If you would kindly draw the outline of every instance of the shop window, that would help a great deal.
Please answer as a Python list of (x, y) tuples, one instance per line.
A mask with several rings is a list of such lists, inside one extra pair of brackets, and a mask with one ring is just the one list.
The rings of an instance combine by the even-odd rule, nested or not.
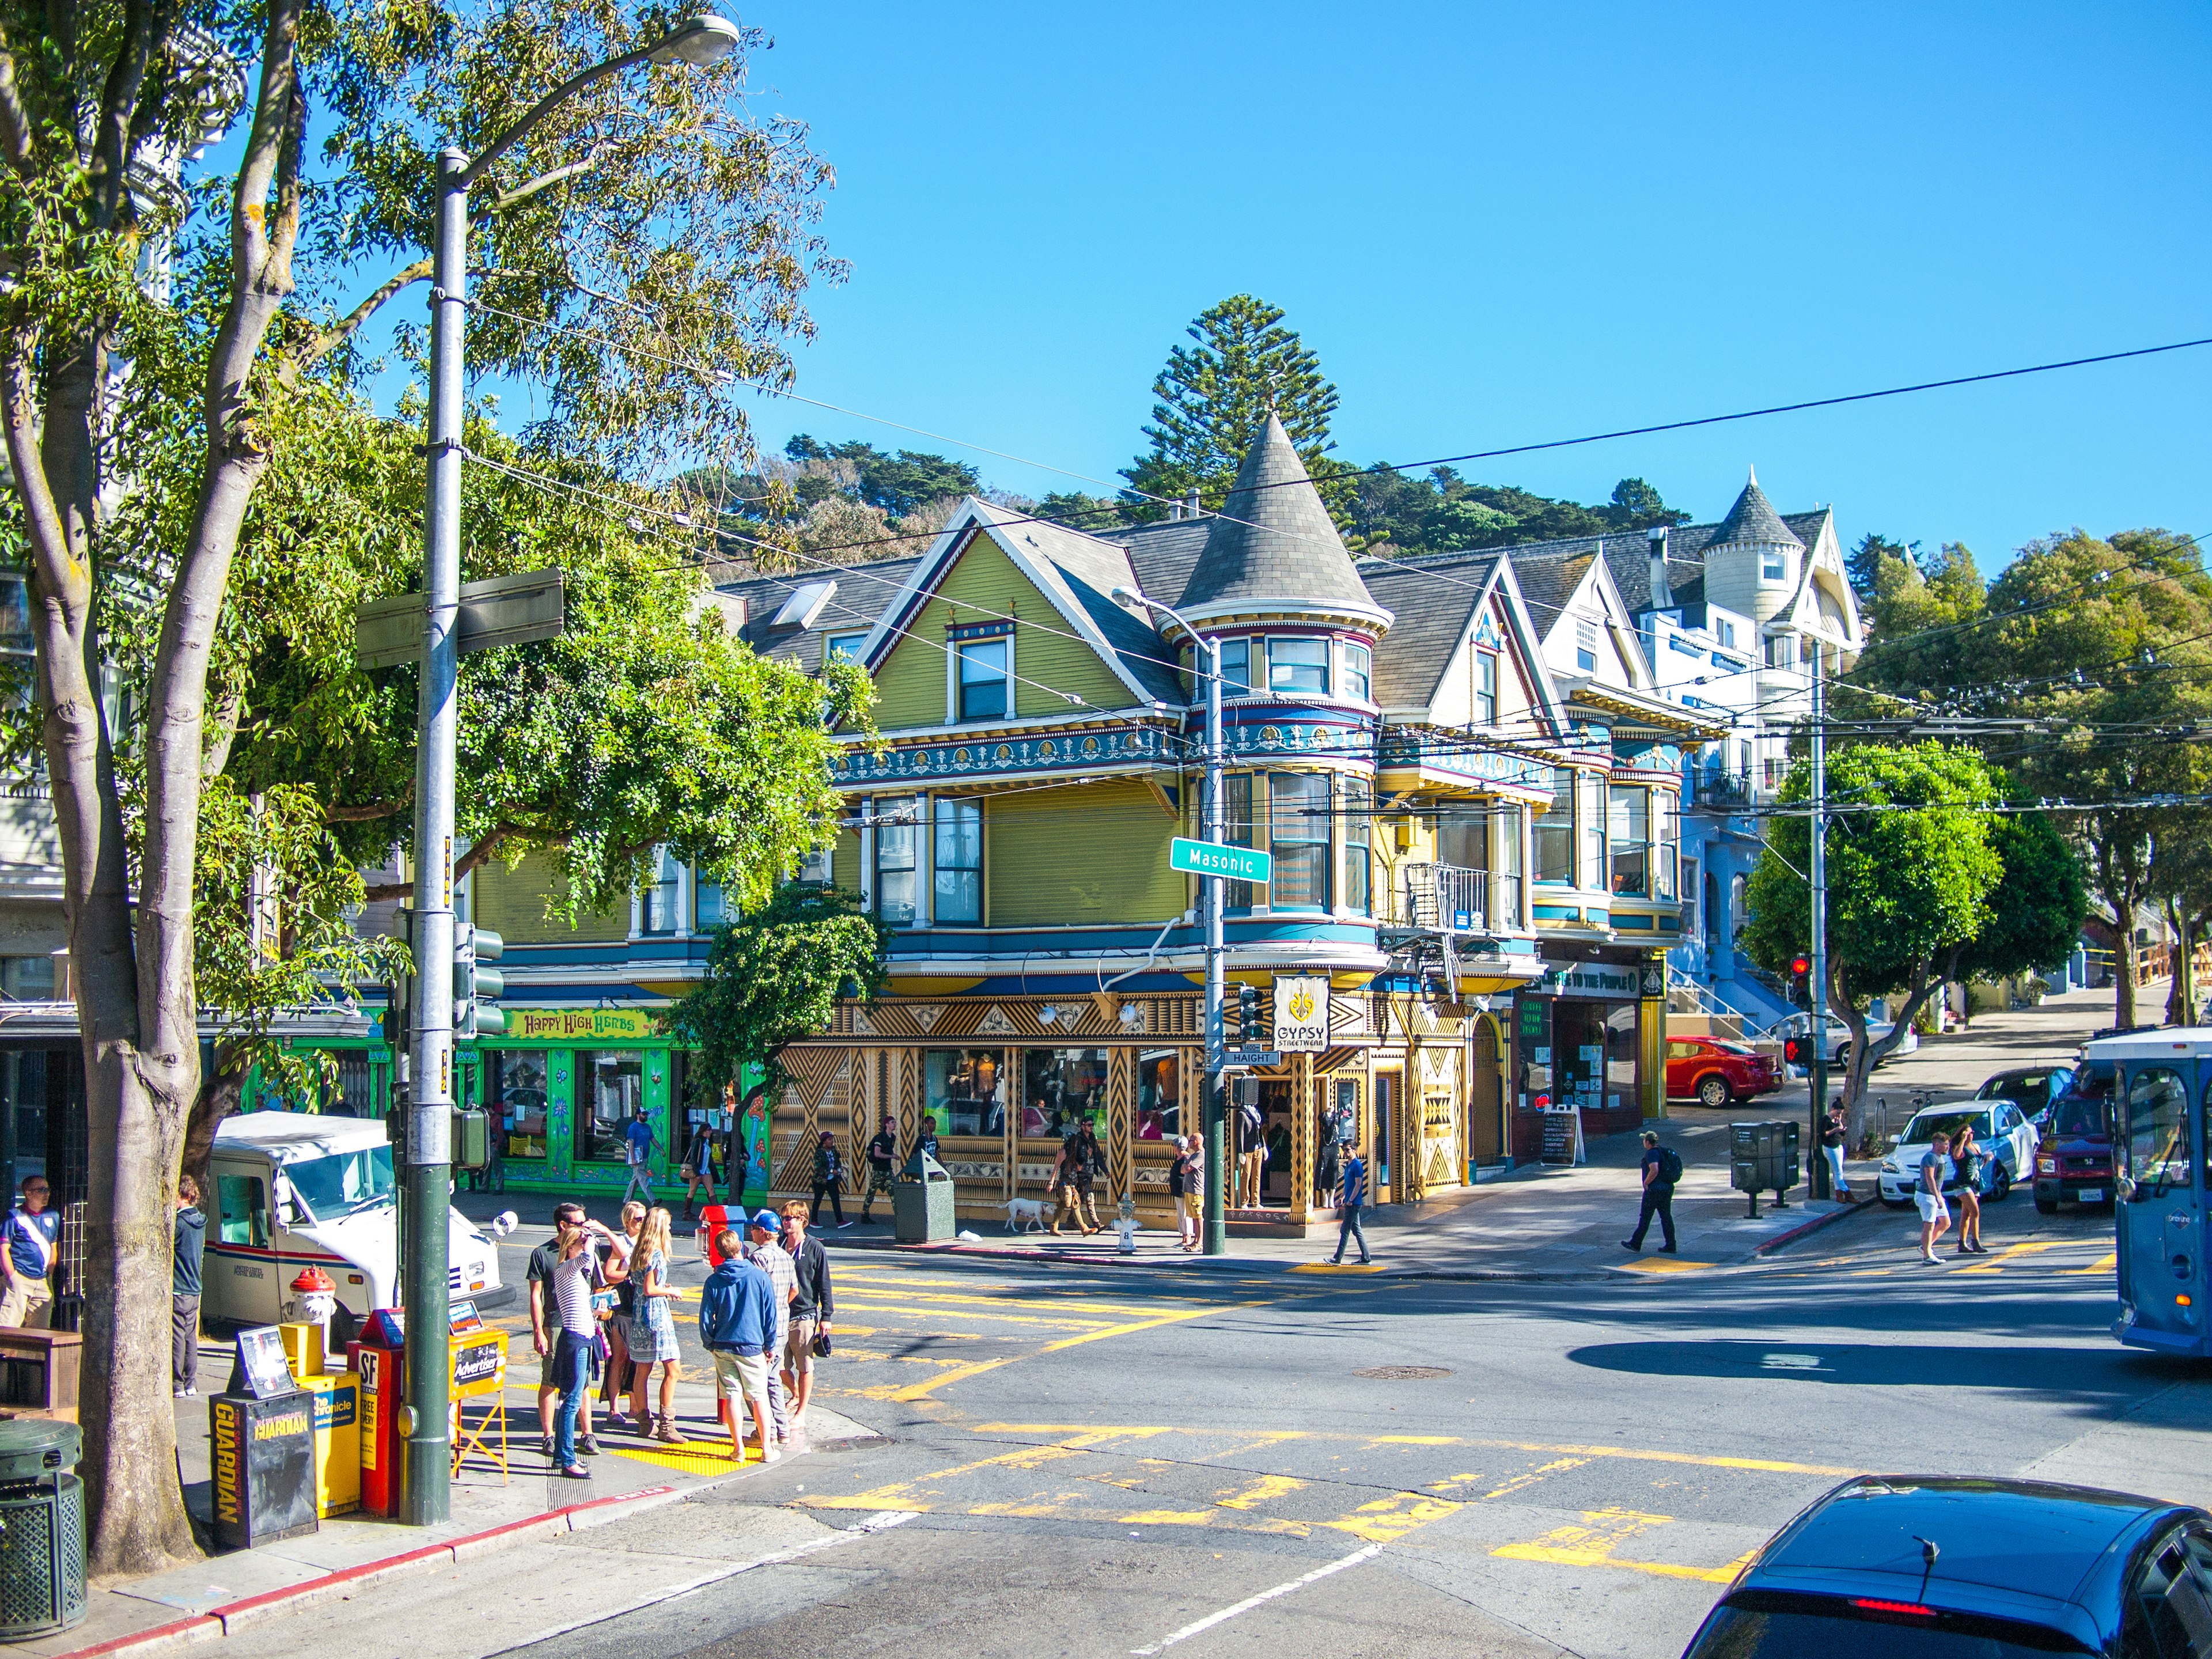
[(576, 1083), (589, 1109), (579, 1115), (582, 1144), (576, 1148), (576, 1157), (582, 1161), (620, 1164), (626, 1161), (623, 1128), (643, 1103), (644, 1066), (641, 1051), (583, 1051), (576, 1054)]
[[(1248, 848), (1255, 846), (1255, 826), (1253, 774), (1230, 774), (1224, 777), (1224, 833), (1227, 844)], [(1254, 884), (1238, 881), (1224, 882), (1223, 903), (1227, 909), (1248, 910), (1254, 905)]]
[(680, 925), (678, 901), (681, 890), (681, 866), (666, 848), (659, 848), (653, 878), (643, 890), (640, 931), (647, 935), (669, 935), (677, 933)]
[(951, 1136), (999, 1136), (1004, 1133), (1004, 1051), (1000, 1049), (927, 1050), (924, 1066), (927, 1111), (940, 1133)]
[(1328, 641), (1311, 638), (1273, 638), (1267, 641), (1268, 689), (1274, 693), (1326, 695), (1328, 691)]
[(1575, 774), (1565, 768), (1554, 770), (1554, 793), (1552, 800), (1534, 823), (1535, 880), (1572, 885), (1575, 880), (1573, 824)]
[(219, 1243), (262, 1249), (269, 1244), (269, 1219), (263, 1182), (258, 1176), (219, 1174), (216, 1180)]
[(1140, 1141), (1173, 1139), (1184, 1132), (1181, 1109), (1181, 1081), (1180, 1056), (1175, 1049), (1141, 1052), (1138, 1062), (1138, 1138)]
[(1253, 689), (1251, 668), (1252, 641), (1248, 638), (1219, 641), (1223, 697), (1250, 695)]
[(918, 797), (878, 799), (874, 805), (876, 863), (874, 892), (877, 914), (884, 925), (895, 927), (914, 927), (917, 920), (917, 871), (916, 863)]
[(550, 1054), (547, 1050), (491, 1049), (485, 1050), (485, 1103), (493, 1133), (505, 1135), (503, 1157), (507, 1159), (543, 1159), (550, 1155), (552, 1112), (550, 1096)]
[(1607, 1111), (1640, 1110), (1638, 1011), (1636, 1004), (1611, 1004), (1605, 1022), (1606, 1074), (1603, 1096)]
[(933, 921), (936, 924), (980, 924), (982, 907), (983, 807), (980, 800), (939, 799), (933, 803), (934, 830), (933, 866)]
[(322, 1114), (366, 1119), (380, 1115), (375, 1097), (374, 1073), (368, 1054), (360, 1050), (338, 1050), (330, 1055), (335, 1065), (335, 1079), (320, 1085), (317, 1109)]
[(1342, 818), (1341, 878), (1339, 901), (1342, 908), (1363, 915), (1370, 909), (1372, 849), (1371, 793), (1365, 779), (1345, 778), (1341, 784)]
[(55, 997), (56, 978), (54, 960), (51, 954), (0, 957), (0, 992), (15, 1000), (51, 1000)]
[(1348, 644), (1344, 648), (1345, 667), (1344, 696), (1360, 701), (1369, 701), (1370, 693), (1372, 659), (1370, 648), (1364, 645)]
[(1610, 791), (1608, 836), (1611, 866), (1611, 891), (1615, 896), (1650, 897), (1650, 855), (1648, 791), (1640, 787), (1613, 787)]
[(965, 642), (958, 647), (958, 719), (963, 721), (1004, 719), (1011, 709), (1011, 639), (1000, 638)]
[(1269, 817), (1273, 876), (1269, 901), (1272, 908), (1324, 907), (1328, 903), (1329, 781), (1328, 775), (1313, 773), (1273, 773), (1269, 777)]
[(1591, 772), (1581, 774), (1577, 817), (1581, 852), (1578, 873), (1579, 884), (1585, 889), (1604, 891), (1607, 888), (1607, 781), (1601, 774)]
[(1024, 1053), (1024, 1097), (1021, 1133), (1029, 1138), (1065, 1139), (1087, 1121), (1103, 1142), (1108, 1135), (1109, 1052), (1102, 1048), (1065, 1049), (1028, 1049)]
[(1492, 653), (1479, 650), (1474, 653), (1474, 720), (1477, 725), (1495, 726), (1498, 719), (1498, 655)]

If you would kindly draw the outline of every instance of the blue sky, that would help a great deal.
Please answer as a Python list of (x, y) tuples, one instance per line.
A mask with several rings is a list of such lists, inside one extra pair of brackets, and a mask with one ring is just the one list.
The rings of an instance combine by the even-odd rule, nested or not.
[[(2212, 143), (2202, 90), (2212, 63), (2212, 10), (2201, 5), (1324, 7), (1298, 4), (918, 6), (866, 2), (747, 11), (776, 41), (754, 64), (754, 107), (802, 118), (839, 173), (825, 228), (852, 280), (814, 296), (821, 335), (799, 356), (801, 392), (1106, 480), (1139, 449), (1152, 375), (1196, 313), (1238, 289), (1281, 304), (1340, 388), (1339, 455), (1399, 462), (2208, 335)], [(1595, 501), (1631, 473), (1702, 518), (1724, 512), (1750, 463), (1784, 511), (1832, 501), (1843, 534), (1968, 542), (1987, 570), (2028, 538), (2071, 526), (2211, 531), (2212, 348), (2164, 358), (1468, 467), (1470, 477)], [(1068, 479), (842, 416), (773, 402), (757, 410), (764, 448), (795, 432), (969, 454), (994, 484), (1038, 493)]]

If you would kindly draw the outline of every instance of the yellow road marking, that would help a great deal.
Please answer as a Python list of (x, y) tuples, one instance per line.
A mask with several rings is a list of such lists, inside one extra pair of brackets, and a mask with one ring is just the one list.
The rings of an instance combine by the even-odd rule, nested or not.
[[(1068, 1330), (1099, 1329), (1105, 1322), (1075, 1318), (1054, 1318), (1026, 1314), (999, 1313), (980, 1309), (958, 1310), (957, 1317)], [(882, 1315), (896, 1315), (908, 1310), (866, 1304), (854, 1304), (869, 1312)], [(947, 1310), (933, 1309), (913, 1310), (924, 1317), (945, 1317)], [(949, 1334), (979, 1335), (982, 1333), (945, 1333)]]
[(2110, 1252), (2087, 1267), (2058, 1270), (2063, 1275), (2096, 1275), (2116, 1272), (2118, 1254)]
[(1342, 1530), (1370, 1542), (1387, 1543), (1398, 1540), (1419, 1527), (1443, 1518), (1465, 1507), (1464, 1504), (1422, 1492), (1401, 1492), (1360, 1505), (1352, 1514), (1322, 1524), (1333, 1529)]
[(914, 1495), (945, 1481), (988, 1468), (1030, 1469), (1084, 1454), (1101, 1441), (1121, 1437), (1121, 1431), (1108, 1431), (1091, 1433), (1077, 1433), (1063, 1442), (1043, 1445), (1024, 1447), (858, 1494), (837, 1498), (812, 1498), (804, 1500), (808, 1507), (928, 1510), (931, 1506), (917, 1500)]
[[(905, 1292), (904, 1286), (876, 1286), (877, 1290), (900, 1289), (903, 1304), (920, 1306), (957, 1306), (964, 1309), (1004, 1307), (1121, 1316), (1146, 1314), (1147, 1307), (1112, 1301), (1094, 1301), (1075, 1297), (1047, 1297), (958, 1295), (925, 1291)], [(1186, 1297), (1164, 1297), (1159, 1300), (1187, 1306), (1200, 1305)], [(1225, 1304), (1205, 1304), (1208, 1308)]]
[(1482, 1495), (1486, 1501), (1511, 1494), (1539, 1481), (1551, 1474), (1585, 1465), (1592, 1460), (1583, 1457), (1570, 1457), (1558, 1460), (1513, 1478), (1497, 1488)]
[[(1094, 1341), (1144, 1332), (1212, 1316), (1234, 1308), (1262, 1305), (1258, 1303), (1243, 1303), (1222, 1307), (1207, 1306), (1158, 1316), (1109, 1327), (1046, 1344), (1035, 1352), (1052, 1352)], [(981, 1362), (947, 1372), (938, 1377), (899, 1391), (890, 1397), (895, 1401), (908, 1401), (924, 1398), (939, 1388), (1032, 1356), (1025, 1353)]]
[(1529, 1543), (1503, 1546), (1491, 1552), (1494, 1557), (1566, 1565), (1612, 1567), (1657, 1576), (1705, 1582), (1731, 1582), (1748, 1554), (1717, 1569), (1620, 1559), (1614, 1553), (1622, 1543), (1673, 1518), (1616, 1508), (1583, 1512), (1585, 1525), (1561, 1527)]
[[(1862, 1468), (1667, 1451), (1611, 1445), (1533, 1443), (1474, 1437), (1441, 1437), (1421, 1443), (1578, 1455), (1588, 1458), (1613, 1457), (1639, 1461), (1765, 1472), (1846, 1477), (1867, 1473)], [(1243, 1433), (1238, 1431), (1199, 1431), (1185, 1425), (1135, 1425), (1111, 1428), (1097, 1425), (994, 1422), (976, 1425), (975, 1433), (1031, 1433), (1060, 1436), (1097, 1433), (1151, 1436), (1171, 1433)], [(1376, 1436), (1304, 1431), (1296, 1437), (1376, 1443)]]
[(1335, 1263), (1316, 1261), (1297, 1264), (1289, 1270), (1293, 1273), (1335, 1274), (1340, 1273), (1376, 1273), (1383, 1271), (1379, 1264)]
[(2007, 1262), (2022, 1256), (2054, 1249), (2055, 1241), (2032, 1241), (2015, 1243), (2006, 1248), (1988, 1261), (1957, 1270), (1967, 1273), (1991, 1273), (2000, 1271)]
[(1282, 1475), (1264, 1475), (1260, 1477), (1242, 1492), (1217, 1500), (1222, 1507), (1249, 1510), (1273, 1499), (1304, 1488), (1308, 1483), (1303, 1480)]
[(1669, 1258), (1652, 1257), (1630, 1262), (1609, 1264), (1616, 1270), (1651, 1273), (1670, 1273), (1711, 1267), (1714, 1263)]

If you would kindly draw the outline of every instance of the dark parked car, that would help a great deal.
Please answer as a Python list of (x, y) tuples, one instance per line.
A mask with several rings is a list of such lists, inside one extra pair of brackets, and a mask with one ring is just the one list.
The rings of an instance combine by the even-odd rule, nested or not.
[(2045, 1115), (2052, 1101), (2065, 1092), (2074, 1076), (2073, 1064), (2059, 1064), (2004, 1071), (1988, 1078), (1973, 1096), (1976, 1100), (2005, 1099), (2015, 1103), (2039, 1131), (2045, 1128)]
[(2047, 1653), (2092, 1654), (2118, 1659), (2212, 1659), (2212, 1517), (2195, 1508), (2091, 1489), (2021, 1481), (1946, 1477), (1891, 1476), (1857, 1479), (1826, 1493), (1754, 1555), (1692, 1640), (1684, 1659), (2024, 1659)]
[(2103, 1099), (2070, 1092), (2054, 1102), (2035, 1162), (2034, 1201), (2039, 1213), (2055, 1213), (2063, 1202), (2109, 1205), (2115, 1201), (2113, 1148), (2110, 1121), (2110, 1084), (2107, 1080)]

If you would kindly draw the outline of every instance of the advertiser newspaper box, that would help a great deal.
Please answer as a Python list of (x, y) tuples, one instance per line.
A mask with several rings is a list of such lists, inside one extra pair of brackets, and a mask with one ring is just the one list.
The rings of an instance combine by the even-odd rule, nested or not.
[(318, 1530), (313, 1452), (316, 1396), (304, 1390), (264, 1399), (251, 1394), (226, 1393), (210, 1401), (214, 1528), (218, 1548), (247, 1548)]

